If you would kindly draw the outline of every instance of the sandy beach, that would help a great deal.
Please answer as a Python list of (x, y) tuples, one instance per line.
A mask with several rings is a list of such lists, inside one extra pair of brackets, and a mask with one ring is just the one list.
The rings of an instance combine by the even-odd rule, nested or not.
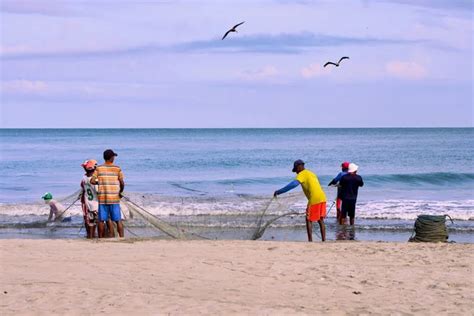
[(161, 314), (349, 314), (442, 314), (471, 315), (474, 308), (473, 281), (474, 244), (429, 244), (350, 242), (307, 243), (299, 242), (205, 241), (110, 240), (104, 241), (66, 240), (0, 240), (1, 275), (1, 315), (33, 314), (134, 314), (138, 315)]

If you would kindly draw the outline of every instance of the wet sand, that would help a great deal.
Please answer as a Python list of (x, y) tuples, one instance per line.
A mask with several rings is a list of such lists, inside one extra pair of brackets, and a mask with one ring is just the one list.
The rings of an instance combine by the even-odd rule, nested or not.
[(98, 241), (72, 240), (0, 240), (0, 296), (0, 315), (35, 314), (131, 314), (139, 315), (160, 314), (345, 314), (442, 314), (471, 315), (474, 308), (474, 244), (433, 244), (358, 242), (331, 242), (324, 243), (252, 241), (184, 241), (146, 240), (142, 241), (126, 239)]

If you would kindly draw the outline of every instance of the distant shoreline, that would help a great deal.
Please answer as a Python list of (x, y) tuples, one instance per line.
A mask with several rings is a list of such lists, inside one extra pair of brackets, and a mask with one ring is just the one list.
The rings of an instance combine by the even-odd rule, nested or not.
[(425, 130), (444, 129), (448, 130), (461, 129), (474, 129), (473, 126), (454, 127), (444, 126), (442, 127), (122, 127), (99, 128), (91, 127), (66, 127), (62, 128), (40, 127), (0, 127), (0, 130), (360, 130), (364, 129), (371, 130), (401, 130), (399, 129), (408, 130)]

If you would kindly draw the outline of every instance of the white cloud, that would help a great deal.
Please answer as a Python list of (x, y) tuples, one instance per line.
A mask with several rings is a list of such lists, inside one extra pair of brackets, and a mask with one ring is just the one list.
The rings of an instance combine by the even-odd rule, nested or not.
[(12, 55), (26, 53), (31, 51), (28, 46), (22, 45), (14, 45), (8, 46), (4, 45), (0, 45), (0, 57), (6, 55)]
[(5, 81), (1, 82), (0, 87), (0, 93), (5, 94), (44, 94), (50, 91), (51, 86), (42, 81), (17, 80), (13, 80), (11, 81)]
[(268, 65), (264, 67), (259, 69), (253, 70), (246, 70), (240, 73), (240, 77), (246, 80), (263, 80), (271, 78), (277, 76), (279, 73), (278, 69), (274, 66), (270, 65)]
[(19, 80), (0, 81), (0, 93), (3, 98), (8, 99), (26, 99), (58, 101), (69, 100), (116, 100), (153, 100), (162, 96), (162, 92), (166, 89), (163, 85), (149, 84), (140, 84), (124, 82), (120, 83), (88, 82), (75, 81), (73, 82), (49, 81)]
[(314, 77), (318, 77), (326, 75), (328, 75), (331, 71), (330, 69), (326, 69), (319, 64), (310, 64), (310, 65), (301, 69), (301, 74), (304, 78), (309, 79)]
[(392, 76), (404, 79), (417, 80), (422, 79), (426, 77), (428, 73), (425, 67), (417, 62), (411, 61), (391, 61), (386, 64), (385, 69), (387, 73)]
[(32, 14), (55, 15), (61, 15), (69, 11), (68, 5), (69, 5), (73, 2), (68, 2), (57, 0), (45, 0), (41, 1), (37, 0), (2, 0), (0, 4), (3, 12), (7, 12), (19, 14)]

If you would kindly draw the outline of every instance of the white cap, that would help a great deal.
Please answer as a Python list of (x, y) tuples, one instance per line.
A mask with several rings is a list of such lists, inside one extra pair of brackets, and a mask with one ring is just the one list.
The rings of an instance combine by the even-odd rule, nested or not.
[(359, 167), (359, 166), (354, 163), (350, 163), (349, 166), (348, 171), (349, 173), (353, 173), (357, 171)]

